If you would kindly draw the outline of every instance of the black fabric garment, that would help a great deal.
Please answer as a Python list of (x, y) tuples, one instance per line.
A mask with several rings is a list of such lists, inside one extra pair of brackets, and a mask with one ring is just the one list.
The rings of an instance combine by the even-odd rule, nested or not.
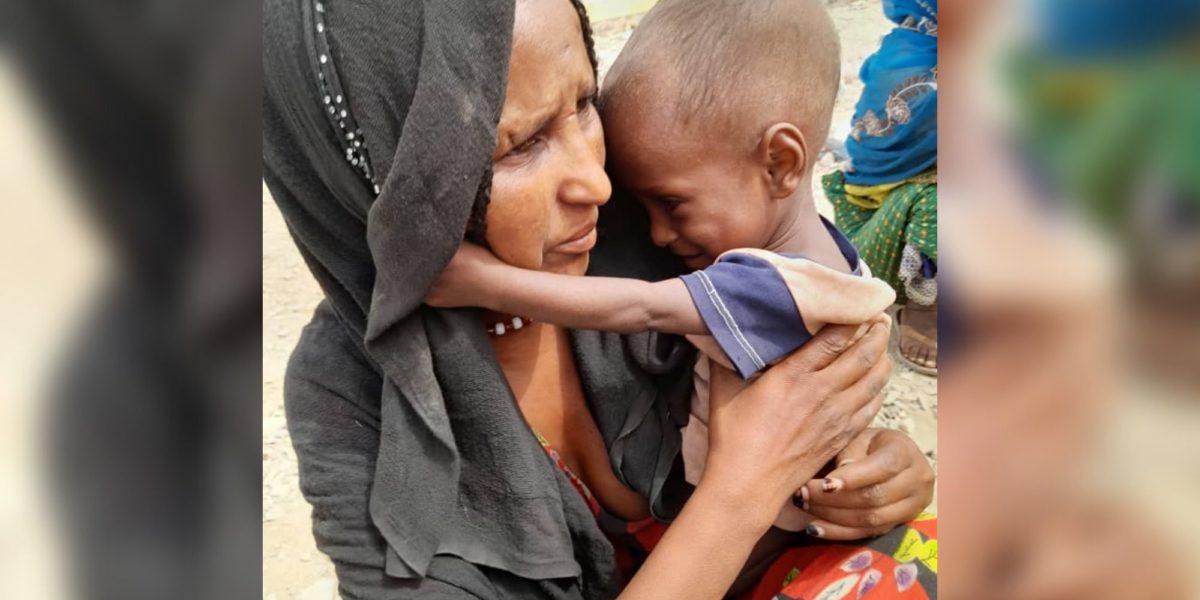
[[(435, 556), (423, 578), (395, 578), (384, 572), (389, 547), (372, 520), (369, 500), (381, 438), (382, 417), (380, 403), (381, 376), (327, 304), (320, 305), (290, 360), (285, 393), (288, 425), (300, 466), (300, 487), (313, 508), (313, 531), (319, 547), (335, 563), (341, 594), (347, 598), (612, 598), (617, 591), (609, 586), (599, 587), (587, 574), (578, 579), (534, 580), (444, 554)], [(597, 562), (593, 555), (605, 556), (610, 550), (598, 537), (574, 545), (566, 556), (579, 562), (584, 568)], [(573, 501), (578, 494), (547, 459), (545, 468), (554, 473), (559, 495)], [(624, 452), (626, 468), (652, 468), (657, 451), (645, 454), (652, 460), (636, 460), (637, 452)], [(676, 382), (686, 375), (687, 368), (676, 371)], [(681, 475), (670, 482), (686, 486)], [(653, 426), (640, 426), (634, 430), (647, 431)], [(606, 438), (613, 433), (605, 427)]]
[[(470, 208), (489, 164), (505, 88), (513, 18), (512, 1), (441, 0), (377, 3), (268, 0), (264, 6), (264, 176), (299, 248), (327, 298), (291, 359), (285, 389), (289, 426), (299, 458), (303, 491), (314, 507), (314, 529), (319, 545), (336, 561), (343, 594), (352, 597), (393, 597), (402, 590), (425, 596), (608, 598), (617, 594), (613, 552), (581, 498), (532, 436), (501, 373), (476, 310), (432, 310), (419, 302), (462, 240)], [(653, 512), (661, 518), (673, 517), (667, 477), (679, 447), (678, 424), (670, 412), (690, 375), (690, 349), (666, 337), (578, 333), (572, 339), (584, 388), (618, 476), (626, 485), (650, 498)], [(346, 160), (338, 126), (329, 119), (318, 76), (325, 43), (373, 164), (374, 182)], [(315, 38), (318, 11), (326, 38)], [(627, 238), (610, 235), (614, 249)]]

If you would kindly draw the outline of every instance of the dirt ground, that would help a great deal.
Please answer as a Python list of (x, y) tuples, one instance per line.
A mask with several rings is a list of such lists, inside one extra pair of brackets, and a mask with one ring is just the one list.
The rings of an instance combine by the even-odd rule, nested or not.
[[(330, 561), (316, 550), (311, 533), (310, 508), (299, 493), (296, 462), (286, 428), (282, 399), (282, 380), (287, 359), (321, 295), (290, 239), (283, 222), (265, 187), (263, 191), (263, 577), (263, 599), (325, 600), (336, 597), (336, 582)], [(844, 139), (861, 85), (857, 76), (861, 63), (877, 46), (880, 38), (889, 28), (878, 0), (856, 0), (852, 2), (836, 1), (829, 7), (842, 39), (843, 83), (835, 110), (831, 137)], [(907, 431), (936, 464), (937, 381), (897, 365), (878, 424)], [(595, 24), (597, 48), (602, 70), (616, 57), (637, 21), (636, 17)], [(818, 178), (835, 167), (828, 154), (818, 164)], [(832, 214), (819, 189), (814, 192), (823, 213)]]

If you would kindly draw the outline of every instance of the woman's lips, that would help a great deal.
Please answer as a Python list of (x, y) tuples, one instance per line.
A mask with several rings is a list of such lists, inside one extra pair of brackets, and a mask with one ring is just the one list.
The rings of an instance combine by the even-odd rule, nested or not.
[(573, 239), (558, 245), (552, 251), (566, 254), (582, 254), (590, 252), (595, 246), (597, 239), (597, 229), (593, 226), (581, 235)]

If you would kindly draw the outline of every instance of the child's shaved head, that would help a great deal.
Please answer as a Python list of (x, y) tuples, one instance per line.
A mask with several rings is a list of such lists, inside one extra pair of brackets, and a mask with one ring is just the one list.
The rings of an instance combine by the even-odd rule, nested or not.
[(840, 46), (837, 34), (821, 0), (660, 0), (640, 23), (606, 77), (601, 98), (602, 111), (609, 116), (619, 110), (650, 111), (692, 131), (700, 127), (728, 137), (729, 142), (751, 148), (764, 128), (774, 122), (789, 122), (799, 127), (809, 145), (810, 165), (827, 136), (840, 77)]

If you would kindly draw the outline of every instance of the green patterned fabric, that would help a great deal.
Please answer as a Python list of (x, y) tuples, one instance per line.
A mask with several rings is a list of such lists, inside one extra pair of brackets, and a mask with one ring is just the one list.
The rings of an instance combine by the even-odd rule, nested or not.
[(937, 261), (937, 186), (935, 181), (921, 182), (909, 181), (891, 190), (879, 208), (867, 209), (855, 204), (846, 189), (843, 171), (836, 171), (821, 178), (825, 194), (834, 207), (836, 224), (855, 245), (875, 276), (887, 282), (896, 291), (898, 304), (906, 301), (905, 287), (897, 275), (904, 246), (910, 244), (932, 260)]

